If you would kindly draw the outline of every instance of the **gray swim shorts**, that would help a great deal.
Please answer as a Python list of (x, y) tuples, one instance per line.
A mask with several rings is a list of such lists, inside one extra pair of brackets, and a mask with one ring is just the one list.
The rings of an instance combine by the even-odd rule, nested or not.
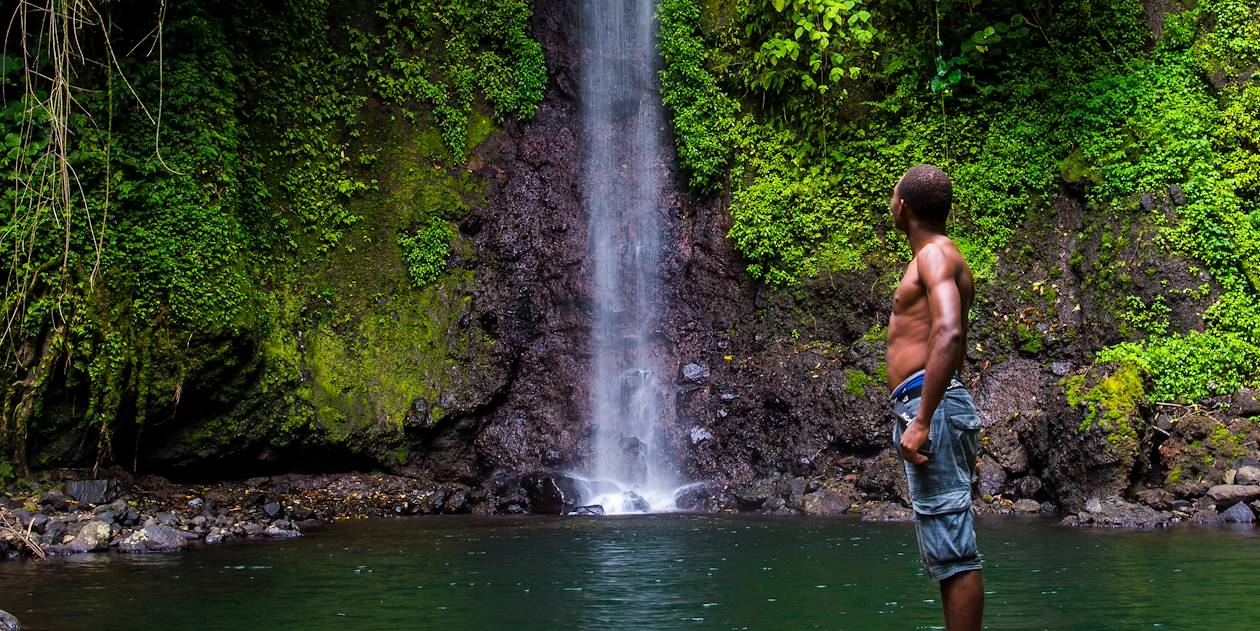
[[(955, 381), (947, 391), (932, 418), (928, 441), (932, 449), (928, 462), (916, 466), (903, 461), (914, 511), (916, 528), (922, 558), (929, 576), (934, 580), (940, 581), (965, 571), (980, 570), (982, 559), (977, 549), (973, 526), (971, 480), (977, 457), (980, 421), (970, 394), (959, 382)], [(894, 408), (901, 408), (912, 418), (919, 409), (919, 397), (916, 388), (893, 399)], [(898, 445), (907, 421), (894, 414), (893, 445)]]

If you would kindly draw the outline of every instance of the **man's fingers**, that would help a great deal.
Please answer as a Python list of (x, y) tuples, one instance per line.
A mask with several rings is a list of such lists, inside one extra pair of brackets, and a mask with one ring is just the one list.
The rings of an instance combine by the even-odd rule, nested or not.
[(917, 449), (912, 449), (902, 444), (899, 448), (904, 459), (914, 465), (919, 465), (928, 461), (927, 457), (917, 452)]

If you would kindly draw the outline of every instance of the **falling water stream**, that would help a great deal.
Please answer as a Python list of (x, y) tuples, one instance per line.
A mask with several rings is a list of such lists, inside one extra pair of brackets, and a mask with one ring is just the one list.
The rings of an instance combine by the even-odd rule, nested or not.
[(586, 207), (589, 214), (594, 274), (592, 421), (595, 433), (587, 503), (600, 504), (610, 513), (671, 510), (674, 506), (675, 475), (657, 436), (666, 411), (659, 359), (652, 344), (660, 305), (658, 276), (661, 241), (661, 174), (667, 159), (661, 136), (662, 115), (656, 80), (658, 63), (653, 16), (654, 0), (585, 0), (581, 8), (581, 30), (586, 58), (582, 71), (581, 112), (585, 135), (583, 162)]

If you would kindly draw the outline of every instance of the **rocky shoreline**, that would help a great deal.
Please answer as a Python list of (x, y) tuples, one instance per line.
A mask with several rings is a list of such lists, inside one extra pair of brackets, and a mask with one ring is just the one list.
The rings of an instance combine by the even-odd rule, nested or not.
[[(485, 502), (479, 489), (453, 485), (433, 485), (414, 478), (382, 474), (341, 473), (324, 475), (292, 474), (210, 484), (177, 484), (158, 476), (132, 476), (117, 470), (108, 477), (84, 479), (64, 470), (22, 491), (0, 492), (0, 558), (65, 555), (113, 550), (122, 553), (173, 552), (195, 541), (213, 545), (229, 539), (298, 537), (308, 528), (335, 521), (421, 514), (602, 514), (604, 508), (579, 506), (583, 481), (556, 473), (521, 477), (513, 490), (503, 489), (497, 502)], [(1066, 527), (1160, 528), (1180, 524), (1238, 523), (1253, 527), (1260, 510), (1260, 467), (1245, 465), (1232, 471), (1231, 483), (1214, 486), (1194, 502), (1156, 490), (1140, 493), (1138, 503), (1119, 497), (1091, 498), (1081, 511), (1064, 515), (1052, 502), (985, 496), (974, 504), (978, 516), (1031, 515), (1059, 518)], [(855, 515), (866, 521), (907, 521), (913, 518), (901, 484), (893, 495), (864, 491), (855, 473), (831, 481), (781, 475), (734, 487), (714, 484), (694, 484), (678, 495), (678, 508), (689, 512), (824, 516)]]

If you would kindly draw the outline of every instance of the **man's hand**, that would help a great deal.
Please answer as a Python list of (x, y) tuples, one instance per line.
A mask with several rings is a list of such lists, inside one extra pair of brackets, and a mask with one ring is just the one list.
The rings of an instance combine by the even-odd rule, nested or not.
[(901, 436), (899, 446), (902, 457), (913, 465), (920, 465), (928, 461), (927, 457), (917, 452), (929, 436), (928, 427), (917, 419), (908, 424)]

